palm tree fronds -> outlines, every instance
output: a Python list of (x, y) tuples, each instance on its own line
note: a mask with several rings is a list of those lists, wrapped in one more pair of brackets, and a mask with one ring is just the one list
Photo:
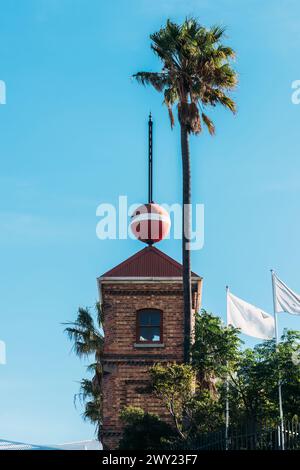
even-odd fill
[(79, 392), (74, 397), (74, 406), (78, 401), (84, 406), (83, 419), (95, 424), (96, 428), (96, 432), (99, 438), (100, 429), (102, 421), (102, 375), (103, 371), (101, 362), (103, 354), (103, 349), (104, 339), (102, 333), (98, 328), (102, 328), (103, 320), (103, 312), (99, 303), (96, 303), (95, 307), (96, 313), (96, 324), (88, 308), (79, 308), (76, 320), (73, 322), (64, 323), (69, 326), (64, 330), (73, 344), (73, 349), (78, 357), (87, 357), (94, 353), (95, 362), (91, 364), (87, 367), (88, 372), (93, 374), (92, 379), (81, 379), (80, 386)]
[(102, 305), (101, 306), (100, 302), (96, 302), (95, 306), (97, 315), (97, 320), (99, 327), (103, 327), (102, 326), (104, 322), (104, 315)]
[(202, 112), (201, 114), (203, 121), (205, 124), (210, 134), (213, 135), (215, 134), (215, 127), (213, 123), (209, 117), (204, 113)]
[(175, 124), (175, 121), (173, 111), (171, 106), (169, 105), (167, 105), (168, 112), (171, 126), (171, 128), (173, 128)]
[(214, 42), (219, 42), (222, 37), (223, 37), (226, 30), (226, 28), (225, 26), (215, 25), (211, 27), (209, 31), (210, 36), (213, 38)]
[[(102, 333), (96, 328), (93, 318), (88, 308), (79, 308), (77, 318), (74, 322), (65, 323), (65, 325), (69, 325), (64, 331), (66, 332), (70, 340), (73, 341), (73, 349), (78, 356), (81, 357), (87, 356), (93, 353), (100, 357), (102, 355), (103, 343), (104, 342)], [(99, 305), (97, 312), (97, 320), (100, 327), (101, 325), (99, 322), (101, 314)]]
[(232, 48), (227, 46), (219, 45), (217, 49), (218, 52), (222, 54), (224, 59), (230, 58), (234, 60), (236, 55), (235, 52)]
[[(157, 90), (164, 93), (164, 103), (167, 107), (172, 128), (174, 124), (173, 107), (176, 103), (178, 107), (178, 115), (180, 122), (184, 124), (190, 133), (198, 134), (201, 130), (201, 123), (198, 106), (205, 105), (215, 106), (221, 104), (233, 112), (236, 110), (234, 101), (224, 93), (234, 89), (237, 83), (237, 75), (230, 64), (235, 55), (234, 50), (221, 42), (225, 35), (225, 26), (215, 25), (208, 29), (200, 25), (196, 18), (187, 18), (181, 25), (168, 20), (165, 26), (150, 36), (152, 49), (162, 62), (161, 72), (139, 72), (133, 76), (140, 84), (153, 86)], [(206, 124), (204, 118), (202, 118), (213, 136), (215, 131), (212, 122), (208, 119)]]
[(178, 96), (177, 92), (175, 88), (169, 87), (171, 88), (167, 88), (164, 92), (164, 104), (166, 104), (168, 110), (171, 127), (173, 129), (175, 122), (172, 107), (174, 103), (178, 100)]
[(143, 72), (139, 72), (133, 75), (133, 76), (137, 81), (139, 83), (145, 86), (145, 85), (152, 85), (158, 92), (162, 91), (167, 84), (166, 76), (162, 73)]

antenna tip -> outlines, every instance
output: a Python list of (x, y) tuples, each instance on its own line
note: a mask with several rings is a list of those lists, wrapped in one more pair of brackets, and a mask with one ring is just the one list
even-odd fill
[(149, 121), (153, 120), (152, 119), (152, 115), (150, 110), (149, 117)]

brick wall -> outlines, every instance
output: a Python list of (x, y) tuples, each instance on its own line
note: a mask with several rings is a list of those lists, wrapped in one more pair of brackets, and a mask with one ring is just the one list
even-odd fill
[[(107, 281), (101, 283), (101, 290), (104, 315), (104, 329), (105, 337), (103, 362), (104, 366), (103, 393), (103, 413), (102, 442), (105, 448), (112, 449), (117, 447), (122, 431), (122, 423), (119, 417), (120, 410), (129, 405), (142, 407), (145, 411), (153, 412), (169, 421), (169, 416), (159, 400), (151, 395), (138, 393), (137, 388), (144, 386), (148, 379), (148, 369), (155, 363), (179, 362), (183, 361), (183, 315), (182, 282), (125, 282)], [(136, 311), (144, 308), (152, 308), (161, 309), (163, 316), (163, 347), (148, 347), (142, 348), (135, 346), (136, 340)], [(195, 283), (193, 291), (198, 287)]]

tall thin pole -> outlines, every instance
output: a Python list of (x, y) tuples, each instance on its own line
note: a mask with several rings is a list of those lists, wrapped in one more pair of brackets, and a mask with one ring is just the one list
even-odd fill
[[(226, 385), (226, 394), (225, 415), (225, 445), (226, 450), (228, 450), (229, 444), (229, 424), (230, 418), (229, 397), (229, 377), (227, 372)], [(229, 288), (230, 287), (226, 286), (226, 324), (228, 327), (228, 298)]]
[(149, 114), (148, 129), (148, 200), (149, 204), (153, 202), (153, 125), (151, 113)]
[[(281, 378), (279, 374), (278, 385), (278, 391), (279, 407), (280, 421), (280, 425), (278, 428), (278, 440), (281, 450), (285, 450), (284, 427), (283, 405), (282, 404), (282, 393)], [(272, 281), (273, 295), (273, 308), (274, 312), (275, 332), (276, 348), (278, 351), (279, 339), (278, 322), (275, 303), (275, 291), (274, 272), (275, 271), (271, 270)]]

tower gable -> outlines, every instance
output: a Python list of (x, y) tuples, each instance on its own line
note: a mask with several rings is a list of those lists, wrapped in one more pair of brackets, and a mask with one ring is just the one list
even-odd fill
[[(142, 250), (127, 259), (112, 269), (103, 274), (99, 279), (106, 278), (134, 278), (138, 279), (149, 278), (182, 278), (182, 265), (178, 262), (155, 247), (149, 246)], [(192, 277), (201, 281), (201, 277), (194, 273), (192, 273)]]

